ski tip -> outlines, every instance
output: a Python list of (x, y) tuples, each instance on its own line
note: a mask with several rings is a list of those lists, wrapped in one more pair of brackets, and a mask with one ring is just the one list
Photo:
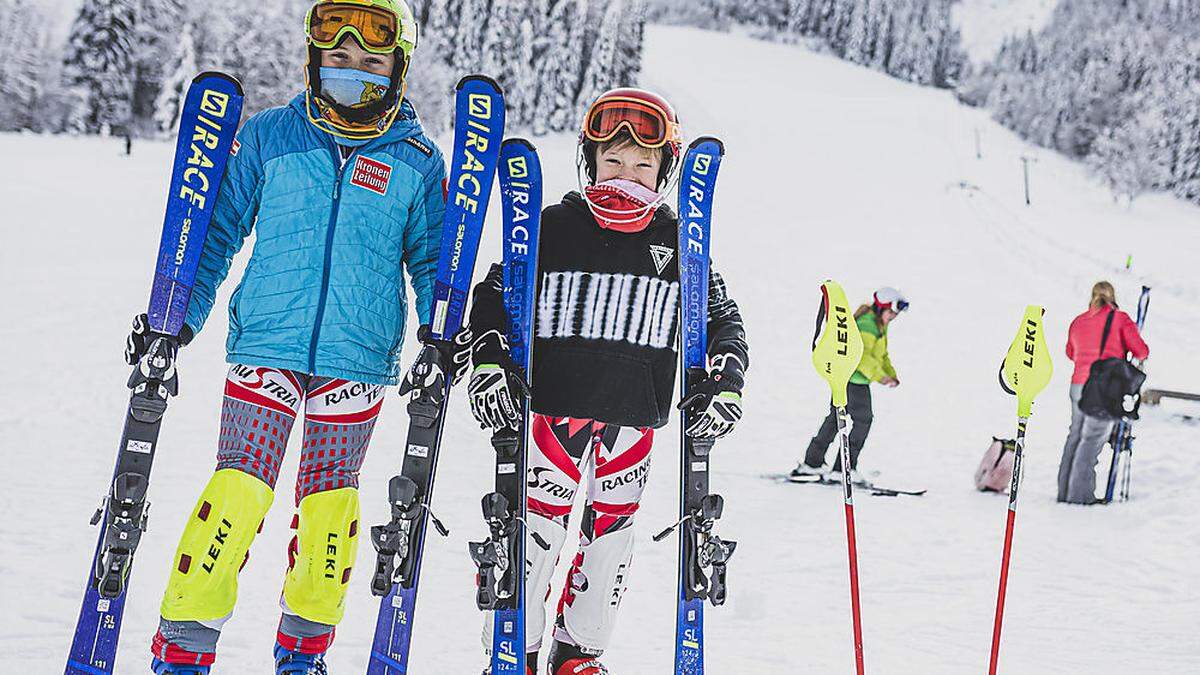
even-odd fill
[(486, 75), (480, 74), (472, 74), (462, 77), (456, 86), (455, 90), (460, 91), (469, 85), (474, 82), (481, 82), (495, 90), (496, 93), (502, 95), (504, 90), (494, 79)]
[(537, 151), (536, 147), (530, 140), (520, 137), (512, 137), (504, 139), (502, 143), (502, 149), (511, 146), (520, 146), (534, 152)]
[(725, 153), (724, 143), (718, 138), (714, 136), (700, 136), (695, 139), (689, 144), (688, 149), (689, 151), (694, 149), (705, 143), (713, 143), (717, 145), (718, 155), (723, 156)]
[(193, 84), (205, 79), (215, 78), (224, 80), (232, 84), (236, 88), (236, 93), (240, 96), (244, 96), (244, 91), (242, 85), (238, 79), (231, 75), (223, 72), (222, 71), (204, 71), (196, 75), (192, 80)]

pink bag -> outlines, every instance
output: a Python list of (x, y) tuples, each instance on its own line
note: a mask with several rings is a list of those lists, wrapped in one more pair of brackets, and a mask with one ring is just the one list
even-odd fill
[(993, 438), (993, 442), (987, 450), (975, 474), (975, 484), (978, 490), (1007, 493), (1011, 483), (1014, 468), (1015, 444), (1013, 440)]

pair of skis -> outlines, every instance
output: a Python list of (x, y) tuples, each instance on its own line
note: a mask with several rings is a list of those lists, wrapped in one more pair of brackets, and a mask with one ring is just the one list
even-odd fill
[[(690, 426), (691, 413), (685, 408), (680, 419), (680, 520), (653, 538), (660, 542), (673, 531), (679, 530), (678, 584), (674, 666), (676, 675), (702, 675), (705, 671), (704, 603), (708, 599), (715, 607), (723, 604), (727, 596), (726, 567), (737, 543), (722, 539), (713, 532), (716, 521), (722, 516), (724, 504), (721, 495), (709, 492), (710, 453), (715, 441), (690, 437), (683, 430)], [(689, 386), (707, 378), (707, 322), (712, 213), (717, 175), (724, 152), (724, 145), (716, 138), (700, 137), (689, 146), (682, 164), (678, 199), (679, 237), (681, 399), (686, 397)]]
[(151, 338), (146, 354), (139, 360), (128, 382), (131, 394), (110, 488), (91, 522), (101, 528), (89, 571), (83, 600), (65, 670), (66, 675), (99, 675), (113, 672), (129, 580), (137, 547), (147, 525), (149, 480), (161, 424), (170, 397), (179, 393), (175, 359), (201, 252), (241, 116), (243, 90), (232, 76), (208, 71), (193, 79), (184, 100), (163, 226), (148, 309)]
[[(1131, 420), (1123, 417), (1114, 427), (1109, 443), (1113, 451), (1106, 486), (1104, 502), (1111, 503), (1117, 494), (1118, 482), (1120, 487), (1119, 494), (1120, 501), (1127, 501), (1129, 497), (1129, 488), (1132, 464), (1132, 444), (1134, 439)], [(1143, 329), (1149, 305), (1150, 287), (1142, 286), (1138, 304), (1136, 324), (1140, 333)]]
[[(449, 532), (430, 510), (435, 474), (451, 381), (447, 379), (440, 390), (415, 389), (407, 406), (410, 419), (401, 474), (389, 479), (390, 522), (371, 527), (371, 540), (377, 552), (376, 568), (371, 584), (372, 592), (381, 598), (368, 668), (368, 675), (399, 675), (407, 672), (423, 551), (429, 520), (444, 537)], [(462, 328), (476, 258), (496, 170), (500, 160), (505, 123), (505, 101), (500, 87), (488, 77), (474, 75), (463, 78), (456, 87), (455, 129), (437, 274), (435, 282), (431, 330), (433, 339), (451, 341)]]
[[(540, 163), (534, 146), (524, 139), (503, 140), (505, 112), (502, 90), (492, 79), (477, 75), (464, 78), (456, 89), (455, 135), (434, 300), (432, 337), (450, 341), (461, 329), (493, 180), (499, 170), (503, 217), (504, 299), (509, 320), (508, 340), (511, 357), (525, 375), (530, 371), (537, 254), (542, 199)], [(368, 675), (396, 675), (408, 672), (415, 607), (428, 518), (444, 536), (449, 533), (429, 509), (451, 381), (440, 391), (416, 391), (408, 406), (410, 421), (402, 472), (389, 481), (391, 522), (371, 528), (378, 559), (371, 590), (381, 597)], [(524, 535), (526, 423), (519, 430), (499, 432), (491, 439), (496, 452), (495, 491), (483, 497), (483, 515), (490, 531), (487, 540), (470, 544), (470, 553), (479, 567), (477, 602), (482, 610), (495, 612), (491, 673), (526, 674), (524, 617), (525, 551)], [(528, 407), (522, 400), (522, 415), (528, 420)]]
[[(526, 488), (529, 402), (521, 397), (517, 402), (521, 419), (518, 429), (496, 431), (491, 440), (496, 456), (493, 491), (482, 498), (483, 517), (490, 531), (487, 539), (469, 544), (469, 553), (477, 566), (477, 605), (481, 610), (492, 612), (492, 636), (489, 674), (527, 675), (525, 618), (526, 600)], [(507, 318), (507, 339), (509, 354), (520, 375), (529, 381), (533, 354), (533, 325), (537, 276), (537, 257), (542, 199), (541, 166), (534, 146), (522, 139), (510, 139), (502, 145), (500, 182), (503, 219), (503, 301)], [(534, 543), (546, 550), (551, 547), (539, 534), (531, 533)]]

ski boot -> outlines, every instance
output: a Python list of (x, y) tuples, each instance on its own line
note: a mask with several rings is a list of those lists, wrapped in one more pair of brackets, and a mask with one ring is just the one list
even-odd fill
[(592, 650), (584, 650), (575, 645), (555, 640), (550, 653), (550, 672), (554, 675), (609, 675), (609, 671), (598, 659), (600, 652)]
[(324, 660), (324, 654), (306, 654), (290, 650), (277, 643), (274, 650), (276, 665), (276, 675), (329, 675)]
[(793, 482), (815, 482), (821, 480), (828, 469), (824, 466), (818, 467), (812, 467), (802, 462), (788, 474), (788, 479)]
[(157, 658), (153, 658), (151, 665), (151, 671), (157, 675), (209, 675), (212, 667), (205, 665), (177, 664), (167, 663)]

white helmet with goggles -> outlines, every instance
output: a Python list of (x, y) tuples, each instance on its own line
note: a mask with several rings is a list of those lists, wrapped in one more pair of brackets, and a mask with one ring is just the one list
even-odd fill
[(881, 313), (886, 310), (891, 310), (897, 313), (905, 311), (909, 307), (909, 302), (899, 290), (891, 287), (882, 287), (874, 293), (873, 300), (873, 305), (876, 313)]

